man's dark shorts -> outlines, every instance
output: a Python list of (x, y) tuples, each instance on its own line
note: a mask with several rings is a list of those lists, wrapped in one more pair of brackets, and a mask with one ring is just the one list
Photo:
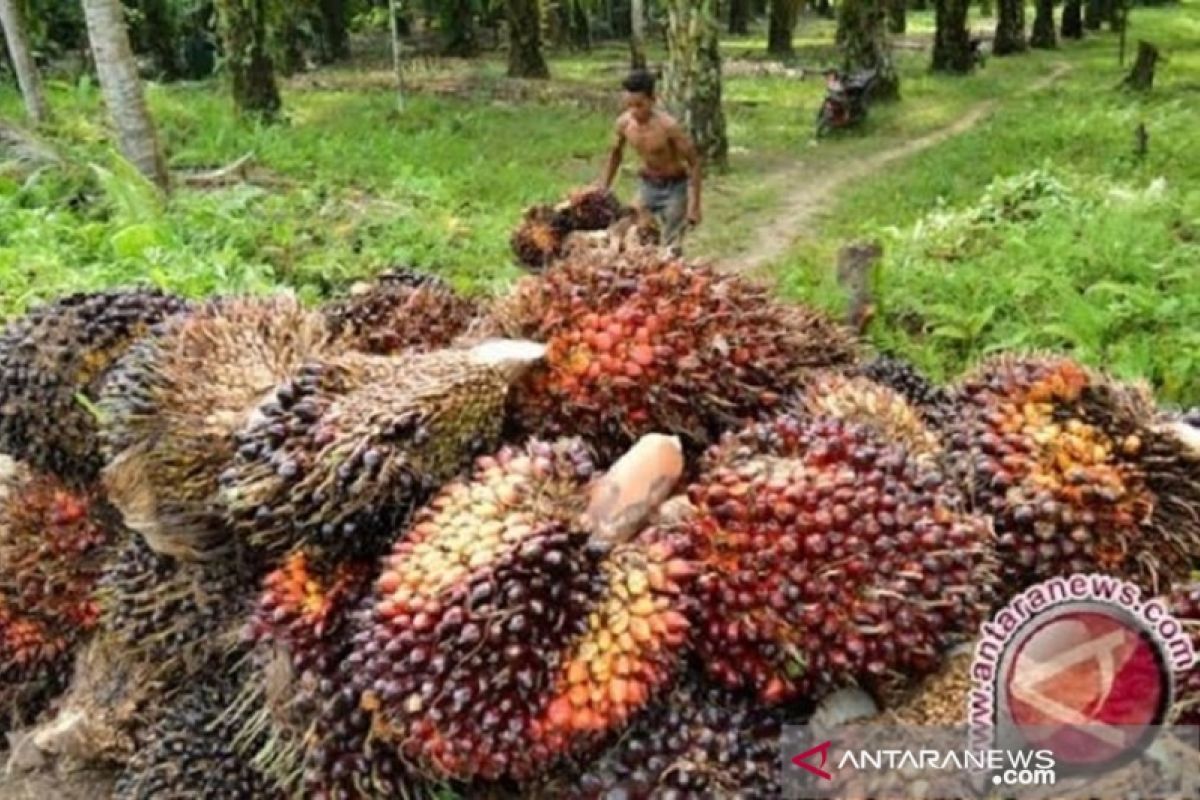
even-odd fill
[(641, 207), (655, 216), (659, 223), (662, 234), (662, 244), (669, 247), (680, 245), (686, 226), (689, 182), (686, 176), (675, 178), (659, 178), (643, 175), (640, 177), (639, 196), (639, 203)]

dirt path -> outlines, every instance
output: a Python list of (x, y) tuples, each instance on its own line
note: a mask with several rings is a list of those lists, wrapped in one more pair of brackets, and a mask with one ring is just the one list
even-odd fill
[[(787, 194), (769, 219), (757, 229), (751, 249), (738, 256), (719, 260), (720, 266), (731, 271), (752, 272), (783, 256), (796, 240), (808, 232), (815, 217), (843, 187), (881, 170), (891, 164), (917, 154), (970, 130), (994, 111), (998, 105), (998, 100), (989, 100), (977, 105), (951, 124), (927, 134), (898, 144), (865, 157), (834, 165), (830, 169), (814, 175), (809, 164), (800, 164), (779, 176), (778, 181), (784, 185), (795, 185), (795, 189)], [(1070, 65), (1060, 63), (1048, 74), (1030, 85), (1028, 92), (1042, 91), (1070, 70)]]

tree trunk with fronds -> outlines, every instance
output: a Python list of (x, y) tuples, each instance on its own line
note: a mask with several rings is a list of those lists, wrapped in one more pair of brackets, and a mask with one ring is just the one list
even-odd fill
[(218, 29), (224, 52), (224, 65), (227, 70), (235, 106), (239, 113), (267, 121), (274, 121), (278, 116), (282, 103), (275, 77), (274, 68), (268, 49), (267, 24), (267, 9), (264, 0), (217, 0)]
[(1040, 49), (1052, 49), (1057, 47), (1056, 27), (1054, 17), (1054, 0), (1036, 0), (1035, 9), (1035, 16), (1030, 41), (1030, 47)]
[(569, 18), (571, 42), (573, 47), (578, 50), (590, 51), (592, 44), (592, 38), (591, 23), (587, 9), (582, 0), (568, 0), (570, 4), (570, 13)]
[(541, 39), (541, 20), (538, 0), (506, 0), (506, 9), (509, 32), (508, 67), (508, 76), (518, 78), (548, 79), (550, 75), (548, 67), (542, 52)]
[(725, 116), (722, 105), (721, 61), (718, 42), (720, 30), (716, 0), (664, 0), (667, 17), (668, 62), (666, 71), (664, 96), (668, 106), (677, 116), (682, 126), (689, 132), (706, 163), (724, 167), (728, 151)]
[(935, 0), (935, 41), (933, 51), (932, 68), (936, 71), (960, 74), (966, 74), (972, 70), (974, 63), (971, 51), (969, 29), (967, 24), (968, 12), (968, 0)]
[(750, 0), (730, 0), (729, 7), (728, 32), (732, 35), (746, 35), (749, 31), (749, 23), (752, 9)]
[(898, 35), (906, 32), (907, 26), (907, 0), (887, 0), (888, 29), (890, 33)]
[(993, 42), (993, 55), (1000, 56), (1023, 52), (1028, 48), (1025, 33), (1025, 9), (1024, 0), (998, 0), (997, 25)]
[(473, 0), (445, 0), (439, 5), (441, 17), (442, 36), (441, 51), (443, 55), (458, 57), (471, 57), (477, 55), (480, 49), (475, 24), (475, 10)]
[(169, 187), (169, 176), (155, 126), (149, 112), (131, 46), (123, 8), (119, 0), (82, 0), (91, 51), (106, 107), (116, 132), (119, 150), (143, 175), (164, 190)]
[(1062, 13), (1061, 36), (1065, 39), (1082, 39), (1084, 35), (1083, 14), (1083, 0), (1065, 0)]
[(768, 53), (773, 56), (786, 58), (794, 55), (793, 38), (794, 30), (797, 20), (798, 0), (770, 0), (768, 27)]
[(22, 96), (28, 116), (37, 125), (49, 121), (50, 113), (40, 75), (34, 60), (23, 15), (22, 0), (0, 0), (0, 25), (3, 29), (10, 59)]
[(1086, 30), (1097, 31), (1101, 29), (1105, 16), (1105, 10), (1106, 4), (1105, 0), (1085, 0), (1084, 9), (1084, 26)]
[(842, 52), (844, 70), (848, 73), (864, 70), (875, 70), (878, 76), (870, 97), (877, 100), (898, 99), (900, 94), (900, 79), (896, 70), (890, 42), (886, 27), (884, 0), (842, 0), (839, 6), (837, 40)]

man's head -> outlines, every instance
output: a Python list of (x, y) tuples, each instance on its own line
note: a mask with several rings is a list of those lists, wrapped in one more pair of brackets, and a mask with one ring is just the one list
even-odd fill
[(635, 70), (622, 82), (624, 107), (629, 110), (638, 122), (646, 122), (652, 114), (655, 102), (655, 78), (651, 73), (645, 70)]

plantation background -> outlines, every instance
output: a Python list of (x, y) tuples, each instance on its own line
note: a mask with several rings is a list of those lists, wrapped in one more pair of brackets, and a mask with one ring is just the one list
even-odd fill
[[(1129, 41), (1152, 40), (1165, 55), (1152, 93), (1122, 91), (1116, 33), (1105, 32), (1009, 58), (993, 58), (969, 77), (941, 76), (928, 71), (933, 12), (912, 12), (896, 51), (903, 84), (901, 102), (876, 107), (862, 132), (815, 144), (810, 125), (824, 91), (818, 69), (837, 61), (833, 22), (805, 14), (797, 29), (792, 74), (770, 75), (764, 31), (723, 39), (725, 107), (732, 151), (728, 171), (709, 178), (704, 221), (688, 253), (755, 271), (786, 295), (840, 310), (846, 300), (834, 280), (835, 252), (846, 241), (864, 237), (882, 240), (886, 257), (876, 276), (879, 307), (869, 335), (881, 347), (902, 352), (938, 378), (951, 376), (982, 354), (1002, 348), (1068, 350), (1119, 375), (1151, 379), (1166, 402), (1200, 403), (1200, 158), (1200, 4), (1185, 2), (1131, 12)], [(292, 287), (311, 301), (388, 266), (402, 264), (438, 273), (471, 292), (494, 291), (518, 277), (507, 239), (525, 206), (554, 200), (598, 175), (620, 99), (616, 87), (629, 62), (623, 42), (599, 43), (588, 52), (549, 49), (550, 82), (506, 79), (501, 52), (465, 59), (415, 57), (406, 64), (406, 108), (397, 112), (386, 36), (366, 18), (355, 35), (352, 60), (296, 75), (283, 82), (284, 124), (259, 124), (236, 117), (222, 79), (148, 85), (149, 104), (173, 171), (211, 169), (253, 153), (250, 181), (201, 191), (179, 185), (165, 202), (114, 152), (96, 84), (68, 70), (48, 71), (49, 100), (57, 115), (47, 135), (62, 161), (34, 172), (0, 171), (0, 311), (5, 317), (64, 292), (144, 281), (191, 296)], [(872, 156), (945, 130), (973, 113), (978, 122), (905, 156), (872, 166)], [(15, 122), (23, 115), (15, 86), (0, 86), (0, 117)], [(1142, 123), (1149, 134), (1148, 153), (1135, 155), (1134, 130)], [(634, 187), (628, 163), (617, 191), (628, 200)], [(995, 23), (972, 9), (971, 27), (988, 32)], [(651, 40), (652, 66), (666, 58), (660, 43)]]

